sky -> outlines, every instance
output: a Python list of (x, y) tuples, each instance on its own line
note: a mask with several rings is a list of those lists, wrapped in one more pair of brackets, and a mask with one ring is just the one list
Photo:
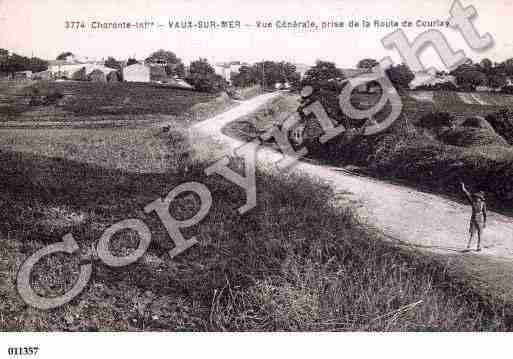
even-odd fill
[[(35, 56), (46, 59), (54, 59), (62, 51), (70, 51), (82, 57), (100, 59), (112, 56), (120, 60), (134, 56), (141, 60), (159, 48), (173, 51), (187, 63), (202, 56), (214, 62), (235, 60), (253, 62), (264, 59), (289, 61), (311, 65), (318, 59), (332, 61), (343, 68), (352, 68), (362, 57), (379, 59), (389, 55), (396, 63), (401, 62), (397, 50), (384, 48), (380, 39), (398, 28), (383, 27), (348, 28), (349, 20), (386, 21), (432, 21), (449, 19), (452, 0), (392, 0), (384, 1), (360, 0), (261, 0), (257, 1), (237, 0), (148, 0), (144, 1), (122, 0), (0, 0), (0, 47), (27, 56)], [(442, 30), (454, 50), (463, 50), (468, 58), (479, 60), (486, 57), (498, 62), (513, 57), (513, 0), (461, 0), (464, 6), (474, 5), (479, 15), (472, 21), (480, 34), (490, 33), (496, 44), (482, 54), (472, 51), (457, 30), (440, 27), (415, 27), (403, 29), (411, 42), (420, 33), (429, 29)], [(345, 28), (312, 30), (256, 28), (256, 21), (276, 23), (281, 20), (316, 21), (320, 26), (322, 21), (345, 21)], [(241, 29), (169, 29), (169, 20), (211, 21), (233, 20), (242, 22)], [(138, 22), (151, 21), (164, 26), (148, 29), (92, 29), (90, 24), (94, 22)], [(421, 57), (425, 64), (443, 69), (443, 65), (433, 50), (428, 47)], [(66, 20), (84, 22), (86, 29), (65, 29)]]

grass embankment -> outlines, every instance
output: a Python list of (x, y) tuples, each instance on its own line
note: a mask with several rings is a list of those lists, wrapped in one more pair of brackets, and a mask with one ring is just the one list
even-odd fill
[[(132, 119), (134, 122), (149, 115), (179, 116), (183, 120), (194, 120), (203, 119), (215, 112), (223, 111), (233, 103), (226, 94), (217, 95), (187, 90), (164, 88), (147, 83), (127, 83), (123, 82), (111, 83), (66, 81), (62, 82), (48, 81), (38, 81), (22, 88), (17, 89), (15, 96), (4, 91), (12, 100), (11, 102), (0, 106), (0, 121), (14, 120), (21, 121), (60, 121), (69, 122), (81, 120)], [(48, 97), (54, 101), (45, 101)], [(0, 87), (0, 95), (4, 90)]]
[[(206, 139), (189, 138), (178, 123), (168, 135), (147, 130), (6, 131), (2, 133), (0, 149), (0, 205), (3, 216), (0, 237), (1, 278), (0, 285), (0, 329), (5, 330), (504, 330), (512, 328), (511, 316), (499, 299), (482, 296), (472, 283), (447, 266), (444, 259), (394, 247), (366, 229), (349, 209), (335, 210), (329, 206), (330, 191), (321, 184), (289, 174), (273, 175), (257, 174), (257, 207), (241, 217), (236, 209), (245, 203), (244, 193), (236, 186), (217, 175), (206, 177), (203, 171), (210, 163), (200, 162), (191, 147), (192, 141), (213, 153), (212, 161), (222, 157), (224, 151)], [(48, 244), (58, 242), (65, 233), (72, 232), (82, 249), (89, 248), (108, 226), (120, 220), (133, 217), (143, 219), (152, 231), (152, 243), (146, 255), (138, 263), (115, 270), (96, 260), (91, 281), (82, 294), (65, 306), (46, 312), (27, 307), (15, 292), (16, 272), (23, 260)], [(173, 245), (159, 220), (142, 212), (144, 206), (187, 180), (205, 183), (213, 195), (213, 205), (207, 217), (194, 227), (184, 230), (186, 237), (197, 235), (199, 243), (171, 261), (166, 253)], [(38, 293), (48, 296), (61, 294), (72, 285), (78, 271), (78, 256), (48, 256), (35, 267), (34, 286)], [(169, 209), (176, 218), (189, 218), (199, 206), (196, 196), (183, 195)], [(127, 254), (137, 246), (137, 239), (128, 231), (116, 236), (112, 243), (113, 253)]]

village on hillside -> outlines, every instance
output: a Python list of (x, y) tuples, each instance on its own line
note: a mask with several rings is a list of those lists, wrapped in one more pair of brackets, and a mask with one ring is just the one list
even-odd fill
[[(117, 60), (112, 57), (99, 60), (76, 55), (70, 52), (63, 52), (54, 60), (45, 60), (35, 57), (30, 58), (13, 53), (5, 49), (0, 49), (0, 78), (15, 80), (33, 80), (115, 82), (153, 83), (169, 87), (210, 92), (213, 89), (225, 89), (230, 86), (245, 87), (258, 83), (269, 89), (298, 89), (299, 83), (314, 65), (281, 61), (263, 61), (253, 64), (241, 61), (210, 62), (203, 58), (186, 64), (171, 51), (161, 50), (156, 51), (142, 61), (132, 58)], [(487, 58), (478, 63), (469, 61), (450, 72), (440, 71), (435, 74), (421, 73), (412, 74), (408, 68), (401, 64), (394, 66), (386, 72), (394, 83), (400, 83), (401, 88), (411, 90), (485, 92), (496, 92), (513, 87), (512, 59), (499, 63), (493, 63)], [(374, 59), (363, 59), (354, 68), (340, 68), (338, 73), (333, 73), (327, 80), (342, 83), (346, 80), (357, 77), (365, 83), (358, 87), (357, 92), (379, 93), (379, 85), (372, 81), (372, 67), (379, 63)], [(209, 77), (210, 84), (205, 86), (204, 81), (198, 81), (203, 76)], [(202, 69), (197, 67), (198, 61), (206, 67)]]

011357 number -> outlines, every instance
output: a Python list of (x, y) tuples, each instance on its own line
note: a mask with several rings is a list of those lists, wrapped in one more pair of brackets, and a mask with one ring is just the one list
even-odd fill
[(9, 347), (8, 350), (8, 355), (11, 356), (26, 356), (37, 355), (38, 351), (39, 351), (39, 347)]

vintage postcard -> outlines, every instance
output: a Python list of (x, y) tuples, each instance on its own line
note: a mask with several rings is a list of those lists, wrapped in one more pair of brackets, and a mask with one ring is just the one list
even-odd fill
[[(352, 345), (347, 332), (358, 332), (356, 356), (367, 347), (382, 356), (387, 345), (397, 357), (406, 337), (410, 350), (454, 352), (487, 355), (500, 344), (473, 345), (476, 332), (510, 332), (513, 326), (513, 2), (509, 0), (425, 0), (419, 1), (323, 0), (311, 1), (101, 0), (0, 0), (0, 332), (0, 358), (112, 357), (121, 346), (120, 357), (160, 357), (170, 353), (164, 342), (189, 342), (180, 356), (213, 356), (226, 340), (224, 357), (276, 356), (282, 342), (294, 356), (337, 355), (309, 350), (328, 339), (340, 346)], [(384, 346), (374, 346), (369, 332), (394, 332)], [(427, 345), (418, 332), (446, 333)], [(447, 332), (471, 332), (458, 340)], [(198, 333), (193, 342), (185, 331)]]

